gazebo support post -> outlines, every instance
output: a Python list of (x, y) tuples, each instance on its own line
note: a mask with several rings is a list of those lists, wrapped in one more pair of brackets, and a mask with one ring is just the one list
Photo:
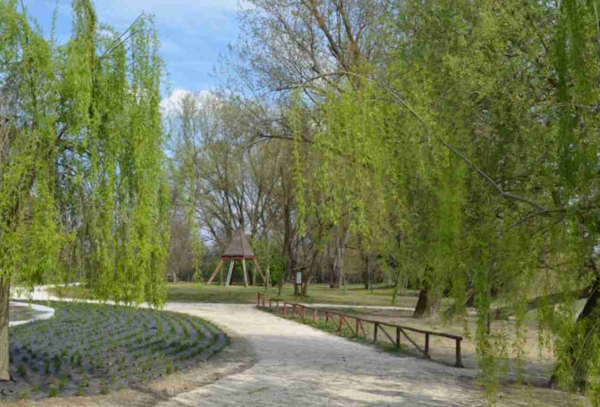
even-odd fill
[[(214, 279), (221, 268), (224, 262), (224, 261), (222, 258), (219, 263), (214, 272), (210, 278), (207, 283), (207, 285), (210, 285)], [(221, 274), (222, 276), (222, 273)]]
[(235, 262), (235, 260), (230, 260), (230, 263), (227, 277), (226, 284), (227, 287), (230, 286), (233, 270)]
[(242, 264), (244, 280), (245, 287), (248, 288), (248, 279), (246, 267), (245, 258), (242, 258)]

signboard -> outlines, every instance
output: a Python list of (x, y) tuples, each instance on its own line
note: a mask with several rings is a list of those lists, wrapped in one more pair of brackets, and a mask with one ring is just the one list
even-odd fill
[(297, 272), (296, 277), (296, 284), (301, 284), (302, 282), (302, 272)]

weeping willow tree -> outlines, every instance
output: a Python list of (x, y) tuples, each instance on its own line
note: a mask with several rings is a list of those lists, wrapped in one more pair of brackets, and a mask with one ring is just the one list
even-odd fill
[(167, 221), (169, 198), (164, 169), (165, 161), (162, 150), (163, 136), (159, 111), (159, 89), (162, 64), (157, 54), (158, 42), (151, 18), (142, 15), (122, 37), (109, 27), (99, 24), (90, 0), (73, 0), (73, 26), (71, 39), (63, 45), (45, 39), (40, 31), (28, 20), (25, 10), (13, 0), (1, 0), (0, 6), (0, 96), (2, 100), (0, 126), (0, 379), (8, 380), (8, 302), (11, 284), (28, 290), (40, 282), (63, 282), (77, 278), (87, 283), (94, 298), (132, 303), (147, 302), (155, 306), (163, 304), (165, 297), (164, 270), (169, 238)]
[[(567, 0), (558, 3), (478, 1), (402, 2), (389, 22), (395, 35), (385, 38), (396, 46), (381, 66), (338, 73), (341, 79), (324, 104), (321, 125), (310, 150), (296, 166), (301, 169), (309, 159), (313, 169), (297, 172), (298, 194), (307, 197), (305, 213), (312, 210), (308, 185), (330, 195), (327, 205), (332, 222), (338, 222), (350, 212), (353, 229), (373, 245), (381, 244), (391, 233), (401, 250), (400, 269), (427, 291), (433, 305), (445, 294), (451, 297), (456, 315), (466, 321), (466, 305), (477, 307), (477, 354), (487, 390), (492, 397), (501, 368), (508, 359), (523, 363), (526, 330), (525, 314), (535, 307), (542, 345), (553, 353), (557, 364), (551, 382), (569, 390), (586, 389), (597, 406), (600, 402), (597, 377), (600, 372), (600, 276), (597, 264), (600, 240), (599, 172), (600, 34), (597, 28), (599, 4), (593, 1)], [(514, 333), (492, 328), (492, 323), (500, 304), (515, 316)], [(586, 305), (576, 301), (584, 296)]]

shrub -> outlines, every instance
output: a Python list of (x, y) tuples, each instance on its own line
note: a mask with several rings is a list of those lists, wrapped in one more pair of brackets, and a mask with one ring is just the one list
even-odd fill
[(55, 387), (51, 387), (49, 390), (49, 394), (48, 395), (50, 398), (55, 397), (59, 394), (59, 389)]

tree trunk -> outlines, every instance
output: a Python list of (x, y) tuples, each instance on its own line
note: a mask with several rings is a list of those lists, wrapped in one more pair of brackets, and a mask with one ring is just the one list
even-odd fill
[[(525, 312), (529, 312), (538, 308), (543, 305), (546, 306), (552, 305), (553, 306), (559, 304), (564, 301), (566, 297), (579, 299), (590, 298), (593, 290), (593, 286), (592, 286), (566, 293), (561, 292), (542, 296), (532, 299), (527, 302), (527, 307)], [(510, 305), (505, 307), (497, 308), (493, 313), (493, 319), (496, 320), (507, 319), (515, 313), (515, 310)]]
[(413, 313), (413, 318), (423, 318), (429, 311), (430, 306), (429, 305), (429, 288), (424, 288), (420, 290), (417, 304)]
[(312, 281), (314, 275), (306, 279), (306, 281), (303, 281), (302, 284), (302, 296), (305, 297), (307, 296), (308, 290), (308, 286)]
[(433, 295), (432, 287), (427, 276), (424, 280), (421, 290), (419, 294), (419, 298), (417, 304), (413, 313), (413, 318), (420, 318), (427, 317), (431, 316), (436, 309), (440, 306), (441, 302), (441, 298)]
[(340, 268), (338, 264), (338, 259), (337, 254), (332, 264), (331, 271), (331, 272), (330, 288), (336, 288), (336, 289), (340, 288), (341, 284)]
[(367, 251), (363, 243), (363, 238), (359, 235), (358, 238), (358, 242), (360, 254), (361, 257), (365, 263), (365, 267), (363, 277), (364, 286), (366, 290), (371, 290), (373, 281), (372, 270), (374, 262), (371, 255)]
[(288, 198), (283, 207), (284, 213), (284, 229), (283, 252), (285, 266), (281, 276), (280, 277), (278, 295), (281, 296), (284, 282), (289, 276), (290, 272), (294, 272), (296, 268), (296, 262), (293, 244), (293, 232), (292, 219), (291, 198)]
[(301, 281), (299, 282), (297, 277), (299, 273), (301, 278), (303, 273), (300, 271), (296, 271), (292, 270), (293, 274), (294, 284), (294, 296), (299, 297), (297, 296), (301, 296), (302, 292), (302, 290), (301, 286), (302, 282)]
[(373, 281), (373, 275), (372, 270), (373, 266), (373, 262), (370, 255), (367, 255), (365, 259), (365, 263), (364, 285), (366, 290), (370, 290), (372, 289)]
[[(574, 334), (577, 337), (572, 340), (576, 342), (581, 342), (581, 338), (585, 338), (583, 343), (578, 343), (578, 346), (585, 351), (590, 340), (594, 340), (593, 337), (597, 335), (597, 330), (600, 323), (600, 311), (598, 308), (600, 304), (600, 277), (597, 277), (592, 287), (590, 296), (589, 296), (583, 309), (577, 319), (577, 325), (583, 326), (584, 333), (577, 329)], [(578, 351), (571, 346), (569, 353), (571, 366), (573, 377), (573, 382), (579, 389), (585, 389), (585, 379), (588, 368), (589, 358), (577, 355)], [(554, 388), (558, 386), (558, 373), (562, 366), (557, 366), (554, 371), (549, 383), (550, 387)], [(596, 358), (598, 355), (589, 355)]]
[(0, 380), (5, 381), (10, 380), (9, 369), (9, 307), (10, 287), (10, 283), (8, 280), (6, 283), (0, 285)]
[(345, 249), (347, 243), (349, 238), (349, 227), (344, 232), (343, 238), (340, 238), (339, 233), (339, 228), (336, 232), (335, 247), (334, 262), (333, 260), (331, 281), (330, 288), (340, 288), (341, 284), (343, 281), (343, 264)]

